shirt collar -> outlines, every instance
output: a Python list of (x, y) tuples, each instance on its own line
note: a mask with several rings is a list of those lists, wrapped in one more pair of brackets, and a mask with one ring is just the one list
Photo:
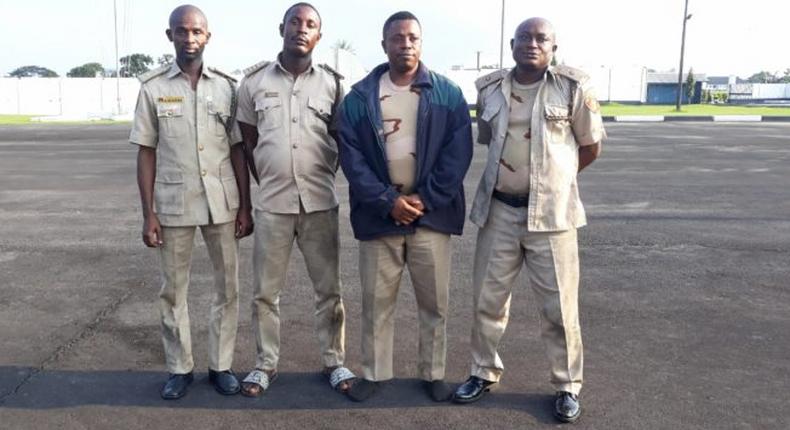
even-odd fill
[[(282, 55), (282, 51), (277, 55), (276, 60), (276, 65), (279, 70), (284, 73), (290, 75), (290, 73), (283, 65), (281, 59)], [(314, 67), (312, 61), (311, 62), (309, 68), (302, 74), (310, 74), (314, 71)]]
[[(167, 72), (166, 76), (171, 79), (183, 73), (183, 72), (178, 65), (176, 61), (173, 61), (170, 66), (169, 70)], [(204, 61), (201, 72), (202, 76), (210, 79), (216, 77), (216, 74), (210, 70), (208, 66), (207, 66)]]

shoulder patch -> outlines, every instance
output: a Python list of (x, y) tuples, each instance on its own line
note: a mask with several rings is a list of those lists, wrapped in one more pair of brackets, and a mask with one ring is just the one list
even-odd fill
[(488, 74), (479, 78), (475, 81), (475, 85), (478, 92), (484, 88), (490, 85), (495, 84), (501, 81), (506, 77), (509, 72), (509, 69), (501, 69), (494, 72)]
[(243, 72), (245, 76), (249, 76), (264, 68), (270, 64), (271, 64), (271, 61), (262, 61), (258, 63), (243, 70)]
[(142, 74), (137, 77), (141, 83), (145, 83), (156, 77), (161, 75), (165, 73), (170, 69), (171, 65), (168, 64), (149, 71)]
[(345, 77), (328, 65), (324, 63), (322, 63), (317, 66), (333, 75), (336, 79), (341, 80)]
[(236, 78), (233, 77), (216, 68), (212, 67), (209, 67), (209, 70), (233, 82), (237, 82)]
[(580, 69), (579, 69), (564, 65), (556, 65), (551, 70), (555, 73), (568, 78), (577, 82), (582, 83), (589, 80), (589, 75)]

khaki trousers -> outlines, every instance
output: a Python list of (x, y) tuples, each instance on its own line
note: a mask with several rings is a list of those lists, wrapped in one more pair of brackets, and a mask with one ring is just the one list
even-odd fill
[(420, 328), (419, 333), (419, 359), (418, 370), (420, 378), (427, 381), (444, 379), (446, 362), (446, 321), (448, 306), (450, 258), (450, 235), (419, 227), (414, 235), (397, 235), (359, 242), (359, 261), (362, 292), (362, 354), (363, 378), (374, 381), (393, 379), (393, 352), (395, 311), (397, 295), (404, 267), (408, 266), (417, 302)]
[(527, 232), (527, 208), (512, 208), (497, 200), (492, 200), (488, 221), (478, 234), (473, 275), (474, 301), (474, 321), (471, 339), (473, 360), (472, 375), (491, 381), (498, 381), (505, 368), (496, 349), (507, 326), (512, 287), (524, 263), (526, 267), (528, 278), (537, 299), (541, 323), (541, 334), (551, 366), (551, 381), (557, 390), (578, 394), (582, 385), (583, 354), (578, 309), (579, 266), (576, 229), (559, 232)]
[[(163, 281), (159, 297), (159, 305), (161, 317), (161, 327), (166, 359), (166, 365), (169, 372), (181, 374), (190, 372), (194, 367), (191, 344), (190, 322), (188, 313), (187, 294), (189, 285), (191, 262), (196, 227), (163, 227), (162, 232), (163, 245), (160, 249), (160, 258)], [(215, 283), (215, 292), (211, 307), (209, 327), (209, 368), (218, 371), (231, 369), (237, 331), (238, 311), (238, 242), (235, 236), (235, 222), (221, 224), (205, 225), (199, 227), (207, 247), (214, 271)]]
[(345, 313), (341, 295), (341, 285), (339, 275), (339, 253), (338, 208), (306, 214), (302, 209), (300, 214), (279, 214), (256, 210), (253, 261), (254, 278), (253, 285), (252, 320), (257, 349), (256, 368), (264, 370), (275, 370), (278, 365), (280, 346), (280, 321), (279, 300), (284, 284), (294, 239), (303, 255), (308, 273), (315, 292), (315, 307), (316, 327), (323, 365), (327, 367), (342, 365), (345, 357), (344, 342)]

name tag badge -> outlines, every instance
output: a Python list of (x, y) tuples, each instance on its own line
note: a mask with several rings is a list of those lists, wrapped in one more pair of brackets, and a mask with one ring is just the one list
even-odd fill
[(264, 97), (265, 98), (275, 98), (279, 97), (279, 93), (277, 92), (265, 92)]
[(157, 112), (157, 117), (178, 117), (183, 116), (183, 103), (177, 102), (160, 102), (156, 104)]

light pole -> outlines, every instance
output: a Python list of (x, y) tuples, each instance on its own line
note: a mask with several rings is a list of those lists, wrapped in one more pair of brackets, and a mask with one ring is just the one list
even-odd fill
[(120, 82), (120, 70), (119, 65), (118, 42), (118, 36), (117, 13), (117, 0), (114, 0), (113, 3), (114, 20), (115, 40), (115, 52), (116, 86), (117, 115), (121, 115)]
[(501, 22), (500, 45), (500, 49), (499, 68), (502, 69), (503, 67), (504, 45), (504, 32), (505, 10), (505, 0), (502, 0), (501, 15)]
[(676, 101), (676, 111), (681, 111), (682, 89), (682, 83), (683, 69), (684, 55), (685, 43), (686, 29), (687, 21), (691, 18), (692, 14), (688, 14), (688, 0), (685, 0), (682, 36), (681, 45), (680, 62), (678, 74), (677, 96)]

